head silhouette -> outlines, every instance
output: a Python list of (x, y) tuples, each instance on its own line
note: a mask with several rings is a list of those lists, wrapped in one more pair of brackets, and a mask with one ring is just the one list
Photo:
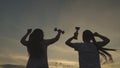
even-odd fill
[(89, 41), (93, 40), (94, 37), (92, 32), (89, 30), (85, 30), (83, 33), (83, 41), (86, 42), (91, 42)]
[(44, 36), (44, 34), (42, 30), (40, 29), (35, 29), (31, 34), (29, 38), (30, 41), (39, 41), (43, 40)]

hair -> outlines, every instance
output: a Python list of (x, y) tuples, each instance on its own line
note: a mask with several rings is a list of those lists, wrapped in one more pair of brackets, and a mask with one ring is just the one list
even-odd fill
[(38, 49), (43, 47), (40, 42), (41, 41), (43, 41), (44, 34), (42, 30), (40, 29), (36, 29), (30, 34), (29, 39), (30, 45), (28, 49), (29, 56), (37, 57), (41, 56), (39, 54), (40, 51), (41, 53), (41, 49)]
[(94, 37), (92, 32), (89, 30), (85, 30), (83, 33), (83, 40), (84, 42), (89, 41), (90, 43), (91, 40), (94, 41)]
[(29, 39), (30, 42), (38, 41), (43, 40), (44, 36), (44, 34), (42, 30), (37, 28), (38, 29), (36, 29), (30, 34)]

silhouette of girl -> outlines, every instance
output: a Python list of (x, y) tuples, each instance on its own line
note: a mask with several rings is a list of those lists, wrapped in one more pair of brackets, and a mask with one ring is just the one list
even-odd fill
[[(48, 65), (47, 51), (47, 47), (51, 44), (52, 44), (59, 40), (61, 34), (61, 30), (58, 30), (58, 33), (55, 38), (46, 40), (44, 38), (44, 34), (42, 30), (40, 29), (35, 29), (32, 33), (32, 29), (28, 29), (26, 35), (25, 33), (25, 37), (24, 35), (22, 39), (21, 38), (21, 43), (28, 48), (27, 49), (27, 50), (29, 54), (29, 58), (26, 68), (49, 68)], [(26, 39), (29, 34), (29, 40), (27, 41)]]
[[(106, 45), (109, 41), (109, 39), (99, 34), (95, 35), (97, 34), (93, 34), (90, 30), (85, 30), (83, 33), (83, 37), (82, 35), (83, 39), (83, 42), (81, 43), (73, 43), (72, 40), (75, 39), (77, 38), (75, 37), (79, 34), (76, 32), (75, 32), (73, 37), (69, 38), (66, 42), (67, 45), (73, 48), (77, 51), (78, 51), (79, 55), (79, 65), (80, 67), (78, 68), (102, 68), (100, 66), (99, 51), (98, 47), (101, 45)], [(95, 40), (94, 36), (97, 36), (103, 40), (104, 41), (101, 41), (95, 42)]]

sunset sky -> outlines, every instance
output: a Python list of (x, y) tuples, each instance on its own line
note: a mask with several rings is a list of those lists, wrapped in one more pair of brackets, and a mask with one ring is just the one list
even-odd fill
[[(43, 29), (45, 35), (44, 39), (49, 39), (55, 37), (57, 33), (54, 30), (55, 27), (65, 30), (65, 34), (61, 36), (60, 40), (48, 47), (48, 54), (49, 62), (59, 62), (64, 63), (70, 65), (75, 64), (73, 65), (77, 65), (78, 61), (78, 53), (73, 49), (65, 45), (65, 41), (70, 37), (72, 36), (75, 31), (75, 27), (77, 26), (81, 27), (80, 31), (79, 32), (79, 38), (77, 42), (82, 42), (82, 32), (87, 29), (89, 29), (94, 32), (97, 32), (103, 35), (108, 37), (111, 41), (106, 47), (120, 49), (120, 0), (0, 0), (0, 32), (1, 30), (0, 37), (0, 64), (11, 64), (26, 65), (28, 57), (28, 55), (26, 49), (20, 42), (20, 40), (24, 35), (27, 31), (27, 29), (31, 28), (33, 29), (38, 28)], [(103, 68), (119, 68), (120, 66), (120, 52), (119, 50), (116, 52), (109, 52), (113, 55), (114, 63), (103, 65), (102, 64)]]

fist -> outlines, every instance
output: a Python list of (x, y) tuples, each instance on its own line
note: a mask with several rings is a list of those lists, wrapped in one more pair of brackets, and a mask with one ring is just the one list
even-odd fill
[(73, 37), (75, 38), (73, 39), (77, 39), (78, 35), (78, 34), (79, 33), (75, 32)]

